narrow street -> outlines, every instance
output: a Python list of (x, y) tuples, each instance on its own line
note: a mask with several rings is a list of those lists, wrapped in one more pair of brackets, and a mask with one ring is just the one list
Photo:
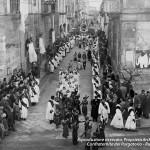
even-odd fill
[[(59, 73), (59, 68), (66, 69), (67, 69), (69, 61), (73, 59), (73, 55), (76, 51), (78, 54), (79, 50), (82, 54), (85, 50), (74, 47), (66, 56), (61, 63), (61, 65), (56, 69), (55, 70), (53, 74), (46, 75), (41, 81), (40, 85), (41, 83), (42, 92), (40, 96), (40, 102), (34, 107), (30, 107), (29, 109), (29, 113), (28, 117), (26, 121), (19, 121), (21, 122), (16, 121), (16, 126), (17, 132), (11, 132), (9, 136), (4, 139), (3, 139), (2, 143), (5, 144), (9, 141), (13, 141), (24, 140), (24, 138), (28, 139), (31, 135), (40, 134), (42, 134), (50, 136), (54, 138), (55, 139), (63, 139), (62, 135), (62, 128), (61, 128), (57, 131), (53, 130), (55, 129), (55, 124), (50, 125), (48, 121), (45, 118), (45, 113), (48, 101), (52, 95), (55, 95), (56, 87), (58, 83)], [(91, 66), (90, 62), (87, 62), (87, 65), (86, 70), (81, 70), (80, 73), (80, 83), (81, 81), (80, 91), (81, 95), (80, 100), (86, 95), (90, 96), (89, 97), (88, 99), (89, 101), (89, 107), (88, 111), (90, 116), (90, 104), (92, 91), (91, 80)], [(80, 129), (81, 133), (84, 131), (84, 126), (83, 128), (82, 124)], [(76, 68), (76, 64), (74, 61), (73, 68)], [(81, 117), (80, 115), (80, 120), (84, 120), (82, 115)], [(70, 139), (71, 137), (71, 132), (70, 134)]]
[[(76, 48), (72, 49), (70, 53), (65, 57), (60, 66), (55, 70), (54, 74), (50, 74), (45, 76), (41, 81), (41, 87), (40, 85), (42, 92), (40, 98), (40, 102), (34, 107), (30, 107), (29, 111), (29, 115), (26, 121), (24, 121), (16, 122), (16, 126), (17, 132), (11, 132), (9, 136), (4, 138), (1, 143), (0, 146), (0, 150), (25, 150), (29, 149), (36, 150), (42, 150), (53, 149), (57, 150), (62, 149), (66, 150), (75, 149), (73, 150), (80, 149), (84, 149), (84, 142), (80, 141), (78, 145), (76, 146), (73, 145), (71, 139), (72, 139), (72, 135), (71, 131), (70, 131), (68, 139), (64, 139), (62, 136), (62, 127), (60, 127), (56, 132), (55, 128), (55, 124), (50, 125), (48, 121), (45, 118), (45, 113), (48, 99), (49, 100), (51, 96), (51, 95), (55, 95), (56, 86), (58, 82), (58, 74), (59, 68), (66, 69), (67, 69), (69, 61), (72, 59), (73, 61), (73, 53), (81, 51), (81, 55), (85, 50), (74, 47)], [(80, 89), (81, 91), (81, 95), (80, 100), (82, 100), (83, 96), (87, 95), (89, 96), (88, 101), (89, 102), (88, 109), (88, 114), (90, 117), (90, 103), (92, 94), (91, 73), (91, 66), (90, 62), (87, 62), (87, 65), (86, 70), (81, 70), (80, 73), (80, 79), (81, 85)], [(105, 130), (105, 134), (107, 138), (122, 138), (126, 137), (131, 138), (131, 137), (138, 138), (143, 136), (145, 137), (149, 137), (149, 133), (150, 129), (149, 128), (145, 129), (141, 129), (140, 128), (138, 132), (129, 132), (120, 130), (120, 131), (113, 130), (109, 125), (107, 125)], [(79, 137), (84, 131), (84, 123), (80, 123), (79, 132)], [(93, 122), (93, 130), (94, 132), (97, 124)], [(122, 147), (118, 146), (117, 149), (120, 149), (123, 150), (128, 147)], [(131, 147), (127, 149), (135, 150), (137, 148), (135, 147)], [(81, 114), (80, 119), (80, 120), (84, 120), (83, 116)], [(147, 147), (143, 147), (142, 149), (147, 150), (148, 146)], [(73, 66), (75, 69), (76, 65), (75, 61)], [(110, 147), (104, 147), (106, 148), (101, 148), (104, 149), (109, 149)], [(113, 149), (117, 147), (115, 147), (111, 147), (112, 150)]]

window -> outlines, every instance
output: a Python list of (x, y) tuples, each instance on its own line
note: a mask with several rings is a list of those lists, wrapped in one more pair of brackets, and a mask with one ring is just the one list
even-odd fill
[(10, 13), (18, 13), (20, 10), (20, 0), (10, 0)]
[(33, 0), (33, 5), (36, 6), (36, 0)]
[(55, 3), (52, 3), (51, 6), (51, 11), (54, 12), (55, 12), (56, 7), (55, 9)]

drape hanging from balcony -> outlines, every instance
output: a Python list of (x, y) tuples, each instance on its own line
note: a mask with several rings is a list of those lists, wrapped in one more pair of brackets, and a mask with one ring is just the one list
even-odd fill
[(40, 53), (43, 54), (46, 52), (45, 49), (43, 38), (39, 38), (39, 41)]
[(29, 44), (29, 59), (30, 63), (35, 62), (37, 62), (37, 53), (36, 55), (35, 49), (33, 43), (33, 42)]

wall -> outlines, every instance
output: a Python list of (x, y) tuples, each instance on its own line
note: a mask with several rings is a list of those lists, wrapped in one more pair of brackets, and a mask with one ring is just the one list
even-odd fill
[(4, 16), (0, 16), (0, 58), (1, 56), (0, 63), (0, 80), (1, 80), (5, 77), (7, 76), (6, 69), (5, 64), (6, 66), (6, 55), (5, 40), (6, 42), (5, 38), (6, 40), (5, 33), (5, 17)]
[(123, 0), (123, 6), (121, 18), (122, 29), (121, 34), (122, 32), (121, 45), (121, 56), (122, 64), (130, 65), (134, 65), (132, 66), (136, 67), (136, 62), (138, 53), (142, 53), (140, 52), (148, 53), (149, 56), (150, 46), (150, 41), (149, 43), (150, 35), (150, 1), (148, 0), (131, 0), (133, 1), (127, 0)]
[(117, 16), (111, 16), (111, 21), (108, 28), (109, 28), (108, 35), (109, 47), (109, 51), (112, 59), (114, 70), (117, 70), (117, 66), (118, 66), (120, 62), (119, 63), (120, 47), (119, 43), (120, 35), (120, 20), (119, 15), (115, 15)]
[(5, 23), (5, 28), (6, 44), (6, 58), (7, 56), (6, 63), (6, 68), (10, 69), (10, 74), (8, 73), (9, 75), (13, 74), (14, 70), (21, 68), (21, 40), (19, 26), (20, 28), (20, 17), (16, 18), (15, 18), (8, 16), (7, 18), (6, 16)]

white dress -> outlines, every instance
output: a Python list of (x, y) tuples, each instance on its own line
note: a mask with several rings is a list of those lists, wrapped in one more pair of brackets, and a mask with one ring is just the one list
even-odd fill
[(50, 61), (49, 60), (50, 68), (50, 72), (53, 73), (54, 71), (54, 64)]
[(40, 89), (38, 85), (36, 84), (34, 88), (36, 93), (37, 93), (38, 99), (39, 102), (40, 94)]
[[(48, 102), (46, 112), (46, 119), (49, 120), (53, 120), (54, 118), (54, 106), (53, 108), (50, 102)], [(51, 112), (50, 113), (50, 111), (51, 111)]]
[(120, 109), (117, 108), (116, 111), (115, 115), (112, 120), (110, 125), (115, 127), (116, 128), (120, 129), (124, 128), (123, 122), (123, 118), (122, 113), (120, 110)]
[(131, 111), (129, 115), (125, 124), (125, 128), (129, 130), (135, 130), (136, 128), (136, 124), (134, 111)]
[(39, 101), (39, 93), (40, 93), (39, 89), (35, 84), (34, 89), (36, 93), (35, 95), (34, 93), (34, 98), (36, 103), (40, 102)]
[[(51, 105), (51, 102), (48, 101), (47, 105), (46, 114), (46, 119), (49, 120), (53, 120), (54, 118), (54, 114), (55, 110), (54, 107), (56, 107)], [(59, 103), (53, 100), (52, 100), (54, 104), (54, 105), (58, 105)], [(51, 113), (49, 112), (52, 111)]]
[(108, 115), (110, 112), (110, 108), (108, 103), (106, 101), (105, 104), (107, 107), (107, 109), (106, 109), (101, 102), (99, 105), (98, 114), (100, 115), (100, 119), (101, 121), (106, 120), (106, 124), (108, 121)]
[(19, 99), (19, 108), (21, 108), (20, 113), (21, 111), (21, 117), (22, 119), (26, 119), (28, 115), (29, 102), (27, 98), (22, 98), (22, 102), (21, 103)]
[(38, 96), (35, 94), (34, 93), (31, 88), (31, 86), (29, 90), (30, 100), (31, 98), (31, 103), (38, 103)]

